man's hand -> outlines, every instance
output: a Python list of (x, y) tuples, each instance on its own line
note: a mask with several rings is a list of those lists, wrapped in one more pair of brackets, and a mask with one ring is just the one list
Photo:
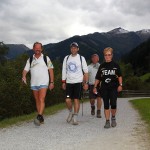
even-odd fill
[(65, 90), (66, 90), (66, 83), (62, 83), (62, 89)]
[(120, 92), (121, 92), (123, 88), (121, 88), (123, 87), (119, 85), (117, 91)]
[(22, 82), (27, 85), (26, 77), (22, 77)]
[(93, 89), (93, 93), (96, 94), (97, 92), (97, 88), (95, 86)]
[(83, 88), (86, 92), (88, 89), (88, 84), (86, 83), (84, 83)]
[(50, 83), (49, 86), (50, 92), (54, 87), (54, 83)]

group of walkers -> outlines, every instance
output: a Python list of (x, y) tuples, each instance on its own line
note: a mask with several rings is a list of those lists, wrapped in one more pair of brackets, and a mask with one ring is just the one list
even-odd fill
[[(101, 64), (99, 64), (99, 58), (98, 54), (93, 54), (91, 57), (91, 63), (88, 67), (84, 57), (79, 54), (79, 47), (77, 43), (73, 42), (70, 47), (71, 54), (66, 56), (63, 61), (62, 72), (62, 89), (66, 91), (66, 105), (68, 109), (68, 113), (67, 122), (75, 125), (79, 125), (78, 119), (78, 115), (80, 108), (80, 101), (83, 91), (89, 90), (89, 96), (91, 107), (91, 115), (95, 115), (96, 112), (96, 118), (101, 118), (101, 114), (102, 98), (104, 105), (104, 112), (106, 120), (104, 127), (105, 128), (115, 127), (117, 125), (116, 121), (117, 99), (118, 92), (122, 91), (122, 77), (120, 68), (118, 64), (113, 61), (113, 49), (110, 47), (105, 48), (103, 52), (105, 61)], [(33, 93), (35, 99), (37, 111), (37, 115), (34, 122), (37, 125), (44, 123), (44, 119), (43, 115), (45, 106), (45, 100), (46, 94), (48, 87), (51, 91), (54, 87), (54, 78), (53, 65), (49, 57), (42, 54), (43, 47), (41, 43), (37, 42), (33, 46), (34, 55), (30, 57), (27, 61), (24, 69), (22, 75), (22, 80), (26, 85), (26, 75), (30, 70), (31, 76), (31, 89)], [(95, 105), (95, 100), (97, 100), (97, 108)]]

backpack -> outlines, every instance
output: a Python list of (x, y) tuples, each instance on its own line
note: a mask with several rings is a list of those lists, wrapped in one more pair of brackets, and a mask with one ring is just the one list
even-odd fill
[[(44, 54), (43, 58), (46, 65), (47, 67), (47, 56), (45, 55)], [(33, 60), (33, 56), (32, 55), (29, 59), (30, 67), (31, 69), (31, 64)]]
[[(84, 74), (82, 62), (82, 56), (80, 54), (80, 58), (82, 70), (83, 76)], [(67, 64), (67, 62), (70, 55), (68, 55), (66, 59), (66, 66)], [(67, 68), (67, 66), (65, 67)]]

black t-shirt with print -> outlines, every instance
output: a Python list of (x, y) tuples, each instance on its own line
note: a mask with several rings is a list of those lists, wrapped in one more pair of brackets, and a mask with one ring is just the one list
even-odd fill
[(101, 64), (99, 68), (95, 78), (96, 78), (96, 79), (101, 81), (101, 88), (113, 87), (117, 87), (119, 85), (118, 81), (118, 77), (122, 76), (120, 68), (118, 64), (113, 61), (109, 62), (105, 62)]

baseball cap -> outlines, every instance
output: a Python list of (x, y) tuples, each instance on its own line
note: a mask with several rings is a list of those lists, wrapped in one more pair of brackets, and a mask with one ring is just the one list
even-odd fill
[(75, 46), (73, 47), (79, 47), (77, 43), (75, 42), (74, 42), (70, 44), (70, 48), (71, 47)]

